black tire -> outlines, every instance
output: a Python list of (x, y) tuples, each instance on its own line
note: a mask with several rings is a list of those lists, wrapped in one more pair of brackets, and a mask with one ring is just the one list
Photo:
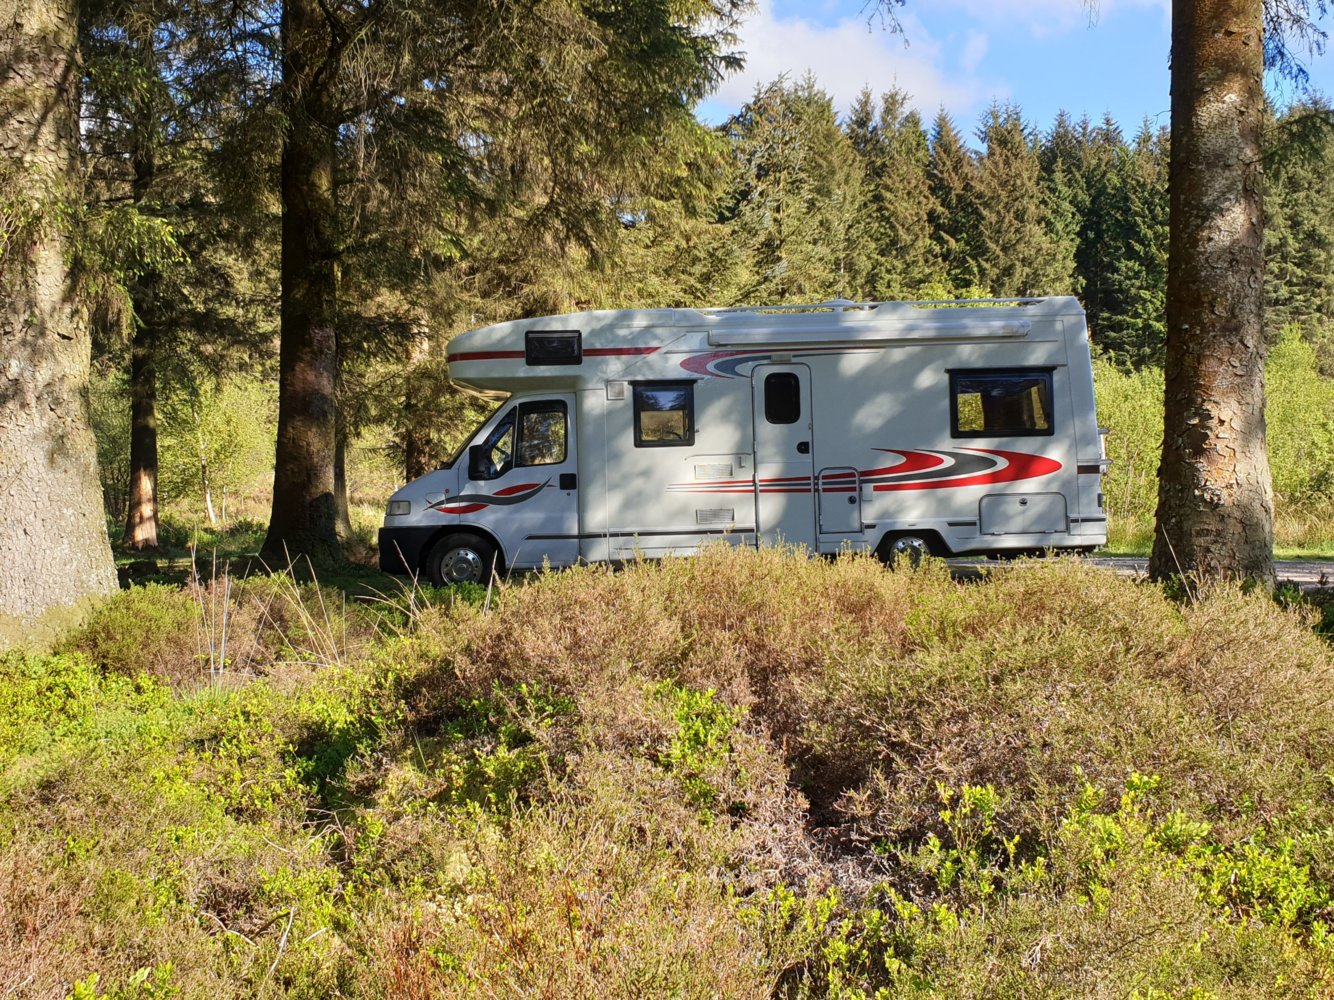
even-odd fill
[(486, 584), (490, 578), (493, 567), (498, 568), (495, 547), (486, 539), (470, 533), (461, 533), (447, 536), (435, 544), (427, 555), (424, 566), (425, 574), (431, 583), (437, 586), (448, 586), (460, 583)]

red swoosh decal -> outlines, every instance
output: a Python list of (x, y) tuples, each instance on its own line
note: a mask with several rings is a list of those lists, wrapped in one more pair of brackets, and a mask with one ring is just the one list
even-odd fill
[(1063, 467), (1060, 462), (1043, 456), (1000, 450), (972, 448), (961, 449), (1003, 458), (1008, 464), (1003, 468), (979, 474), (953, 479), (942, 479), (917, 482), (892, 483), (876, 485), (873, 490), (877, 492), (929, 489), (958, 488), (980, 485), (989, 485), (1042, 477), (1058, 471)]

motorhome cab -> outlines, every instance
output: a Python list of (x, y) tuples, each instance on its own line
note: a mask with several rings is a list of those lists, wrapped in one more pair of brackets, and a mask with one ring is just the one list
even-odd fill
[(1086, 322), (1075, 298), (955, 302), (828, 303), (797, 307), (600, 311), (502, 323), (459, 335), (450, 344), (450, 376), (464, 387), (509, 395), (450, 464), (408, 484), (392, 496), (379, 540), (381, 568), (442, 583), (486, 579), (491, 571), (694, 553), (707, 542), (755, 546), (791, 544), (819, 553), (866, 549), (884, 557), (1095, 548), (1107, 539), (1100, 484), (1104, 458), (1096, 417)]

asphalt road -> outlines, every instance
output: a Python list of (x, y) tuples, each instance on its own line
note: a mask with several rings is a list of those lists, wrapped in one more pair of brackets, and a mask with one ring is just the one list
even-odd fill
[[(1292, 583), (1304, 591), (1334, 586), (1334, 561), (1322, 560), (1291, 560), (1275, 562), (1276, 575), (1279, 584)], [(1143, 557), (1101, 556), (1097, 557), (1084, 557), (1094, 564), (1111, 569), (1124, 577), (1141, 577), (1146, 574), (1148, 559)], [(1006, 564), (980, 559), (949, 559), (948, 563), (955, 574), (963, 579), (977, 575), (983, 568)]]

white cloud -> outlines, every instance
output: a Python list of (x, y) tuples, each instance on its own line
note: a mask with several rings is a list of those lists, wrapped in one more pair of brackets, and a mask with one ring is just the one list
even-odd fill
[(974, 74), (987, 53), (989, 46), (989, 40), (986, 35), (975, 32), (970, 34), (964, 46), (959, 60), (960, 68), (969, 75)]
[(796, 82), (809, 70), (841, 111), (845, 111), (865, 85), (878, 94), (896, 86), (911, 94), (915, 106), (929, 119), (941, 105), (956, 111), (974, 108), (1008, 89), (1003, 83), (978, 79), (977, 70), (987, 48), (987, 38), (980, 34), (972, 35), (963, 47), (946, 46), (933, 39), (908, 8), (901, 17), (904, 34), (892, 34), (862, 12), (827, 25), (802, 17), (776, 17), (771, 0), (761, 0), (755, 13), (741, 25), (739, 47), (746, 55), (745, 71), (726, 79), (708, 104), (731, 111), (748, 101), (757, 86), (784, 75)]
[(1160, 11), (1164, 24), (1170, 23), (1170, 0), (1024, 0), (934, 0), (937, 10), (957, 10), (962, 17), (978, 24), (1022, 25), (1033, 38), (1044, 39), (1096, 25), (1122, 11), (1130, 9), (1156, 9)]

